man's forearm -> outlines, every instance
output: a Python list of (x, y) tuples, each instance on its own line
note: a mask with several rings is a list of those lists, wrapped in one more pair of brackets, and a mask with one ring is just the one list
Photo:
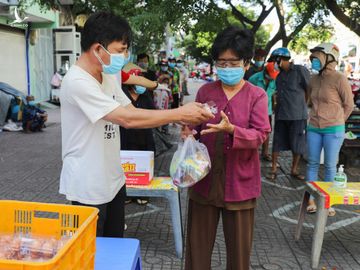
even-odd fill
[(155, 89), (157, 86), (157, 82), (155, 81), (148, 80), (148, 79), (142, 76), (140, 76), (130, 75), (129, 79), (125, 82), (123, 83), (126, 84), (135, 85), (139, 85), (145, 87), (149, 89)]
[(112, 112), (104, 118), (104, 120), (112, 122), (121, 126), (125, 128), (152, 128), (164, 125), (173, 122), (177, 122), (181, 121), (181, 117), (177, 109), (169, 110), (148, 110), (135, 108), (131, 106), (125, 107), (119, 107)]

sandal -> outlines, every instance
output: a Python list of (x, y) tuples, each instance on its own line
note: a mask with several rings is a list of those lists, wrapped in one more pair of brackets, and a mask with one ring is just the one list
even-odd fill
[(317, 209), (317, 208), (315, 204), (311, 204), (307, 206), (306, 210), (308, 214), (312, 214), (316, 213)]
[(266, 175), (266, 179), (273, 181), (275, 181), (277, 177), (277, 172), (270, 172), (270, 173)]
[(328, 216), (331, 217), (332, 217), (336, 215), (336, 212), (334, 208), (330, 207), (328, 211)]
[(269, 154), (265, 155), (262, 155), (262, 159), (265, 161), (271, 162), (272, 160), (272, 156)]
[(298, 180), (304, 181), (305, 180), (305, 176), (300, 174), (301, 173), (291, 173), (291, 175), (290, 173), (291, 177), (296, 178)]
[(145, 205), (148, 204), (148, 200), (140, 199), (138, 199), (136, 200), (137, 204), (141, 205)]

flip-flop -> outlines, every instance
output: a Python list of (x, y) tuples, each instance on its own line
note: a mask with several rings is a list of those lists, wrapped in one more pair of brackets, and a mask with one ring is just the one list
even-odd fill
[(270, 154), (266, 155), (262, 155), (262, 159), (265, 161), (267, 161), (271, 162), (272, 160), (272, 158)]
[(141, 205), (145, 205), (148, 204), (148, 200), (140, 199), (138, 199), (136, 200), (137, 204)]
[(334, 208), (330, 207), (328, 211), (328, 216), (331, 217), (332, 217), (336, 215), (336, 212)]
[(312, 214), (316, 213), (317, 209), (316, 205), (312, 204), (313, 205), (308, 205), (306, 209), (306, 210), (308, 214)]
[(266, 175), (266, 179), (273, 181), (275, 181), (277, 177), (277, 172), (271, 172)]
[(305, 176), (304, 176), (299, 173), (292, 173), (290, 174), (292, 178), (293, 177), (299, 180), (304, 181), (305, 180)]

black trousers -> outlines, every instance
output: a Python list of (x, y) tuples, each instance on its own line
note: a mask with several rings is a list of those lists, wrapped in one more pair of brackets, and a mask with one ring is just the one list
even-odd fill
[(94, 207), (99, 208), (99, 217), (97, 223), (97, 236), (104, 237), (113, 237), (122, 238), (124, 233), (125, 217), (125, 210), (124, 212), (126, 193), (126, 186), (124, 185), (117, 194), (113, 200), (108, 203), (103, 204), (99, 205), (93, 205), (83, 204), (76, 201), (72, 201), (72, 204), (75, 205)]
[(172, 109), (177, 108), (179, 107), (180, 101), (180, 93), (175, 93), (177, 94), (173, 94), (173, 101), (171, 107)]

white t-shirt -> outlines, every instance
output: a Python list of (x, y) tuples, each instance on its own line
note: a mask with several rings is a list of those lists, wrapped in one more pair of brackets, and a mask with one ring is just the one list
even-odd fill
[(120, 106), (128, 106), (131, 102), (123, 92), (116, 76), (103, 74), (103, 81), (101, 85), (94, 77), (78, 66), (74, 65), (69, 70), (62, 81), (60, 93), (61, 106), (62, 140), (62, 153), (63, 165), (60, 180), (60, 193), (65, 195), (68, 200), (94, 205), (103, 204), (111, 201), (125, 183), (125, 177), (121, 167), (120, 158), (120, 135), (119, 126), (103, 120), (103, 117)]

